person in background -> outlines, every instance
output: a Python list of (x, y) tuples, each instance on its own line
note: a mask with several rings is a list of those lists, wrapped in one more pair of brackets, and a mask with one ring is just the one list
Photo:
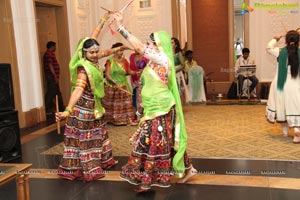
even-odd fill
[(98, 59), (105, 57), (121, 49), (119, 48), (100, 51), (99, 44), (96, 40), (109, 16), (108, 13), (103, 16), (98, 25), (90, 36), (79, 40), (76, 50), (69, 64), (71, 80), (71, 96), (67, 107), (64, 112), (60, 112), (56, 113), (56, 120), (67, 119), (64, 132), (64, 150), (63, 157), (59, 165), (58, 171), (58, 175), (69, 180), (74, 180), (78, 178), (83, 179), (84, 183), (101, 178), (105, 176), (105, 170), (110, 168), (118, 163), (112, 156), (112, 145), (108, 135), (107, 126), (104, 117), (105, 111), (100, 101), (104, 96), (104, 88), (103, 71), (98, 62)]
[[(146, 58), (138, 52), (136, 51), (130, 55), (130, 69), (135, 72), (137, 72), (137, 75), (132, 75), (131, 78), (131, 82), (133, 89), (133, 102), (134, 114), (137, 111), (141, 109), (142, 102), (141, 93), (142, 88), (141, 77), (142, 70), (144, 69), (148, 62), (148, 59)], [(135, 120), (139, 121), (138, 120), (139, 116), (135, 115)]]
[(64, 111), (65, 107), (63, 103), (62, 93), (61, 93), (59, 85), (60, 67), (55, 55), (56, 47), (56, 43), (52, 41), (48, 41), (50, 42), (47, 42), (47, 50), (44, 55), (43, 58), (44, 69), (45, 77), (47, 84), (47, 88), (45, 96), (45, 105), (46, 113), (50, 113), (54, 112), (55, 108), (54, 105), (56, 94), (58, 97), (58, 101), (59, 111)]
[(249, 72), (242, 71), (241, 67), (239, 66), (254, 65), (255, 63), (255, 62), (253, 58), (249, 56), (250, 54), (250, 50), (247, 48), (243, 48), (243, 51), (242, 49), (243, 56), (239, 57), (236, 62), (235, 65), (235, 74), (238, 80), (239, 91), (239, 95), (243, 97), (247, 97), (248, 95), (244, 92), (243, 91), (243, 84), (245, 79), (247, 78), (251, 81), (251, 85), (249, 87), (250, 93), (252, 97), (256, 98), (256, 93), (255, 95), (254, 89), (258, 83), (258, 80), (256, 76), (255, 75), (255, 71), (250, 73), (249, 75)]
[(188, 77), (189, 82), (188, 86), (190, 101), (193, 102), (204, 102), (206, 101), (205, 88), (205, 83), (204, 76), (205, 78), (205, 73), (202, 67), (198, 65), (196, 61), (193, 58), (193, 51), (188, 49), (185, 53), (185, 59), (186, 57), (185, 66), (185, 73), (188, 74), (189, 79)]
[[(139, 73), (130, 69), (128, 60), (123, 56), (124, 50), (120, 49), (115, 52), (113, 56), (108, 59), (105, 65), (106, 69), (105, 70), (106, 79), (105, 86), (105, 96), (102, 100), (102, 103), (106, 111), (105, 116), (107, 122), (116, 125), (138, 125), (134, 118), (132, 102), (132, 90), (131, 86), (127, 83), (127, 75), (138, 75)], [(113, 48), (123, 47), (123, 44), (118, 42), (112, 45), (112, 49)]]
[[(278, 60), (278, 66), (277, 79), (273, 79), (277, 81), (276, 89), (273, 102), (275, 102), (275, 109), (267, 116), (270, 121), (274, 120), (276, 117), (276, 121), (282, 123), (287, 123), (289, 127), (294, 128), (294, 134), (293, 143), (300, 143), (300, 83), (300, 60), (299, 39), (299, 35), (296, 30), (288, 31), (285, 37), (286, 45), (283, 49), (275, 48), (272, 49), (276, 55), (279, 55)], [(283, 129), (283, 134), (286, 135), (289, 133)], [(272, 109), (268, 103), (267, 111)], [(279, 39), (279, 37), (276, 38)]]
[(242, 55), (242, 50), (244, 47), (242, 41), (242, 39), (241, 38), (237, 38), (237, 39), (234, 45), (235, 52), (236, 58), (235, 60), (242, 56), (243, 54)]
[(179, 40), (176, 38), (173, 37), (171, 38), (173, 51), (174, 57), (175, 66), (176, 72), (176, 77), (182, 103), (184, 104), (190, 101), (188, 94), (188, 90), (186, 82), (185, 74), (182, 72), (184, 72), (185, 64), (183, 53), (181, 48)]
[(176, 177), (181, 178), (180, 182), (185, 182), (197, 172), (193, 167), (185, 151), (186, 149), (187, 137), (180, 98), (176, 80), (173, 51), (170, 36), (164, 31), (155, 32), (150, 34), (150, 39), (146, 45), (128, 31), (122, 23), (123, 19), (122, 13), (117, 12), (113, 15), (117, 22), (117, 30), (134, 48), (137, 51), (145, 57), (150, 60), (148, 65), (144, 69), (141, 76), (143, 85), (142, 92), (143, 112), (139, 109), (139, 114), (144, 116), (140, 120), (139, 126), (137, 130), (130, 139), (133, 149), (126, 165), (122, 167), (120, 176), (128, 182), (140, 186), (134, 191), (141, 192), (147, 191), (153, 186), (166, 187), (170, 187), (170, 177), (175, 173)]

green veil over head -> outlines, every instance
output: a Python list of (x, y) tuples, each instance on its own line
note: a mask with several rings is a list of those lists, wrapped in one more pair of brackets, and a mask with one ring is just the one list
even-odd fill
[(96, 118), (98, 118), (102, 117), (105, 111), (103, 107), (102, 108), (101, 100), (104, 96), (104, 89), (103, 72), (96, 67), (93, 63), (87, 60), (83, 57), (83, 51), (82, 51), (84, 43), (88, 40), (93, 38), (83, 38), (79, 40), (76, 50), (70, 61), (69, 66), (70, 73), (71, 79), (71, 91), (72, 93), (75, 88), (77, 77), (77, 68), (80, 67), (84, 67), (88, 77), (88, 81), (90, 84), (92, 92), (94, 95), (95, 100), (94, 113)]
[(176, 173), (177, 177), (182, 178), (184, 175), (185, 168), (184, 161), (184, 156), (186, 148), (187, 138), (184, 119), (180, 97), (178, 88), (176, 80), (176, 75), (174, 63), (174, 58), (172, 46), (171, 42), (171, 38), (167, 32), (163, 31), (153, 33), (155, 42), (160, 51), (166, 54), (170, 62), (169, 67), (168, 82), (168, 86), (175, 100), (176, 118), (174, 142), (174, 148), (176, 152), (172, 162), (173, 167)]

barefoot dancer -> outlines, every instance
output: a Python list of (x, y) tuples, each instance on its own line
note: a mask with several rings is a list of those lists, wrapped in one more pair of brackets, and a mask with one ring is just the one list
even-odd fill
[(101, 104), (101, 99), (104, 95), (104, 90), (103, 73), (98, 64), (98, 59), (110, 55), (121, 48), (100, 51), (99, 44), (95, 39), (99, 34), (105, 22), (108, 18), (108, 14), (105, 14), (91, 36), (80, 40), (78, 44), (77, 49), (69, 63), (72, 89), (72, 93), (67, 107), (65, 111), (56, 113), (56, 119), (59, 120), (67, 118), (64, 134), (65, 135), (64, 144), (64, 153), (58, 169), (58, 174), (63, 178), (74, 180), (77, 178), (81, 178), (86, 182), (101, 178), (106, 174), (104, 170), (113, 166), (118, 163), (112, 156), (112, 146), (106, 128), (106, 123), (103, 117), (104, 110)]
[[(300, 60), (299, 37), (297, 31), (292, 30), (288, 31), (285, 37), (286, 41), (286, 46), (281, 49), (278, 48), (276, 49), (278, 57), (278, 68), (277, 77), (273, 80), (276, 80), (276, 90), (271, 91), (274, 95), (275, 99), (273, 100), (275, 103), (272, 110), (269, 104), (267, 108), (269, 112), (268, 115), (268, 119), (273, 122), (276, 118), (276, 122), (287, 123), (290, 128), (294, 128), (294, 135), (293, 142), (299, 145), (300, 141), (300, 81)], [(286, 129), (285, 135), (287, 135), (287, 131)]]
[(181, 103), (177, 85), (174, 63), (174, 59), (170, 37), (165, 31), (161, 31), (150, 34), (150, 40), (147, 45), (142, 44), (141, 41), (127, 31), (122, 22), (123, 17), (121, 13), (115, 13), (113, 17), (117, 20), (118, 31), (134, 48), (138, 52), (150, 60), (149, 64), (145, 67), (142, 73), (142, 81), (143, 85), (142, 92), (143, 116), (140, 121), (139, 127), (130, 140), (133, 144), (133, 150), (126, 165), (122, 167), (121, 177), (131, 183), (139, 186), (135, 191), (140, 192), (149, 190), (151, 186), (170, 187), (170, 177), (175, 173), (176, 177), (183, 178), (180, 182), (185, 182), (190, 177), (196, 173), (196, 171), (189, 162), (189, 160), (185, 152), (187, 139)]

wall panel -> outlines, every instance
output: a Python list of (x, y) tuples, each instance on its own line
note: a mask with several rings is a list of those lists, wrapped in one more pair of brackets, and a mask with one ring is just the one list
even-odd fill
[(228, 21), (229, 15), (228, 10), (228, 1), (219, 1), (203, 0), (199, 1), (193, 0), (195, 1), (191, 1), (192, 15), (192, 23), (193, 31), (192, 36), (194, 55), (195, 59), (204, 69), (206, 73), (213, 72), (210, 77), (215, 81), (229, 81), (230, 76), (228, 72), (229, 64), (229, 45), (228, 41), (229, 37), (229, 30)]

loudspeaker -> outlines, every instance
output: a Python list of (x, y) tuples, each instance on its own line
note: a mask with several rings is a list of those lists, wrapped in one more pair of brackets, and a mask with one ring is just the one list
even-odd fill
[(7, 162), (21, 157), (22, 155), (21, 150), (20, 137), (20, 133), (18, 119), (18, 112), (14, 110), (15, 111), (0, 112), (0, 162)]
[(13, 88), (12, 79), (11, 68), (10, 64), (2, 63), (0, 63), (0, 111), (4, 111), (13, 110), (15, 109), (14, 101)]

